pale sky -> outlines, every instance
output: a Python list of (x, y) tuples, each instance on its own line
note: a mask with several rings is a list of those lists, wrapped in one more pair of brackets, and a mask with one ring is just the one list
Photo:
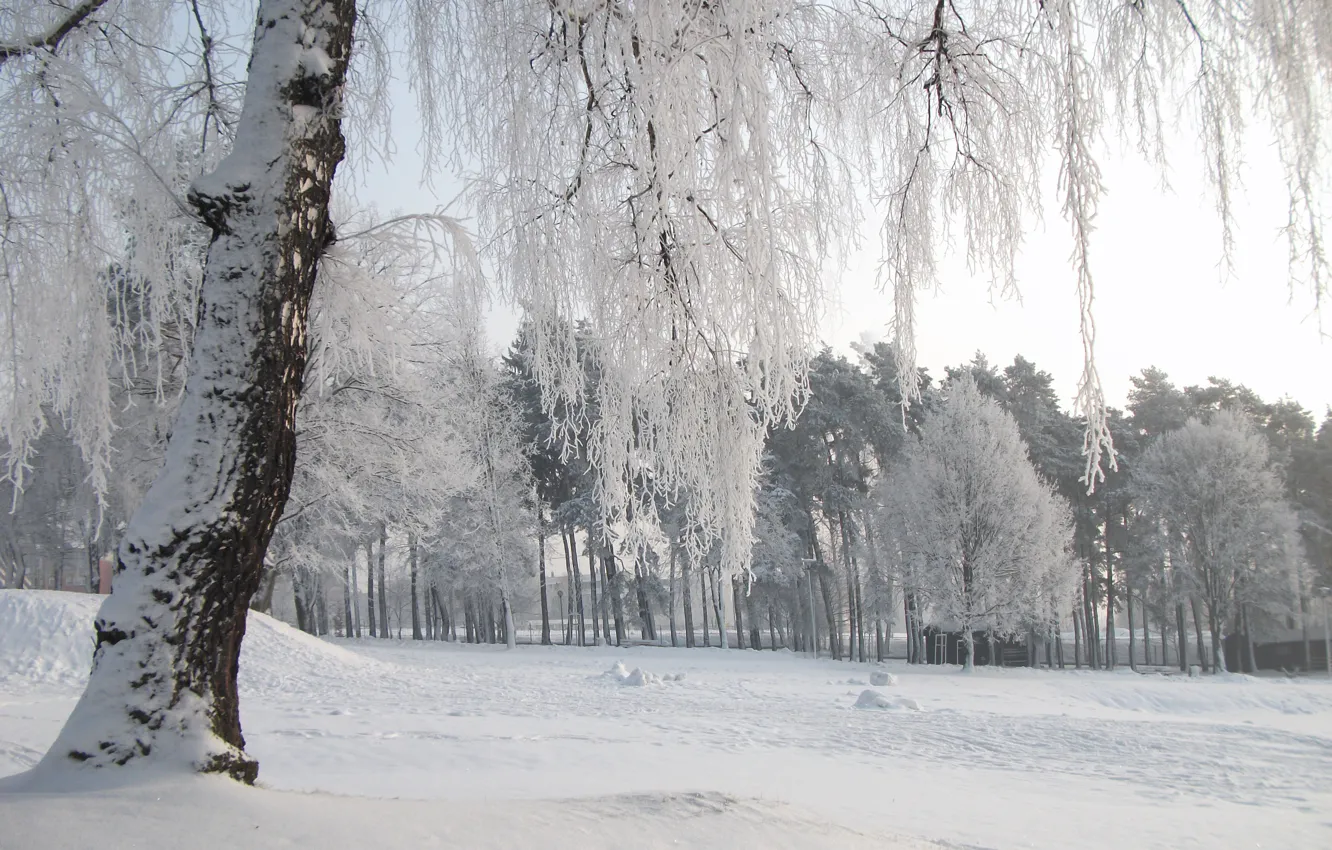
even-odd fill
[[(1131, 155), (1107, 149), (1102, 163), (1107, 194), (1101, 205), (1091, 248), (1096, 283), (1097, 363), (1110, 405), (1123, 406), (1131, 377), (1152, 364), (1165, 370), (1178, 387), (1204, 383), (1211, 374), (1248, 386), (1265, 399), (1296, 398), (1320, 421), (1332, 400), (1332, 339), (1323, 339), (1307, 286), (1290, 291), (1286, 246), (1278, 231), (1286, 217), (1276, 157), (1260, 145), (1249, 145), (1244, 190), (1237, 196), (1234, 275), (1222, 281), (1220, 225), (1197, 158), (1184, 147), (1174, 156), (1170, 190), (1163, 190), (1155, 172)], [(978, 349), (1001, 367), (1020, 354), (1052, 374), (1065, 406), (1071, 405), (1082, 357), (1067, 224), (1059, 217), (1052, 180), (1044, 222), (1034, 220), (1019, 260), (1018, 277), (1022, 302), (991, 300), (986, 281), (972, 276), (961, 261), (952, 258), (941, 264), (942, 291), (922, 294), (917, 312), (919, 362), (938, 378), (946, 366), (968, 361)], [(821, 334), (826, 342), (848, 353), (851, 341), (886, 337), (892, 297), (876, 290), (874, 224), (866, 223), (866, 250), (852, 261), (830, 301)], [(375, 203), (381, 211), (431, 211), (452, 201), (460, 190), (457, 180), (439, 179), (433, 191), (419, 184), (420, 165), (407, 142), (390, 168), (365, 180), (356, 192), (360, 202)], [(488, 332), (497, 348), (505, 348), (517, 329), (517, 315), (503, 304), (491, 311)], [(410, 102), (402, 99), (399, 114), (410, 112)], [(1332, 334), (1331, 313), (1322, 322)], [(415, 138), (410, 129), (398, 138)]]
[[(1212, 375), (1247, 385), (1268, 401), (1290, 395), (1321, 419), (1332, 398), (1332, 339), (1322, 336), (1311, 292), (1301, 283), (1291, 292), (1286, 244), (1278, 232), (1286, 214), (1275, 156), (1260, 150), (1254, 155), (1237, 208), (1233, 273), (1223, 281), (1221, 231), (1214, 204), (1198, 173), (1200, 163), (1180, 157), (1165, 192), (1150, 167), (1122, 156), (1108, 156), (1104, 167), (1107, 196), (1101, 206), (1091, 248), (1096, 287), (1097, 364), (1110, 405), (1123, 405), (1131, 377), (1152, 364), (1165, 370), (1177, 385), (1203, 384)], [(1075, 280), (1068, 260), (1072, 246), (1067, 225), (1052, 202), (1043, 223), (1034, 222), (1018, 264), (1021, 303), (990, 297), (986, 280), (974, 278), (958, 259), (943, 268), (941, 293), (921, 293), (917, 314), (919, 359), (936, 376), (980, 350), (1001, 367), (1019, 353), (1053, 375), (1063, 400), (1070, 403), (1082, 368)], [(833, 345), (843, 345), (865, 333), (884, 338), (892, 300), (875, 288), (873, 245), (843, 280), (841, 301), (825, 321), (825, 335)], [(1323, 317), (1323, 328), (1332, 333), (1331, 313)]]

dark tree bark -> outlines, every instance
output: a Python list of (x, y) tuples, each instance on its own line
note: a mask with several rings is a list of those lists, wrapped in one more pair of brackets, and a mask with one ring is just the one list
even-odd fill
[(1084, 575), (1083, 614), (1084, 642), (1087, 652), (1087, 665), (1094, 669), (1099, 669), (1101, 665), (1101, 646), (1100, 641), (1099, 618), (1096, 612), (1095, 597), (1095, 588), (1096, 582), (1091, 573), (1091, 565), (1088, 561)]
[(1244, 658), (1241, 665), (1243, 673), (1257, 673), (1256, 661), (1248, 613), (1248, 604), (1241, 606), (1241, 619), (1242, 623)]
[(353, 548), (349, 562), (350, 576), (349, 586), (351, 601), (354, 636), (358, 638), (361, 636), (361, 626), (359, 614), (359, 606), (356, 595), (358, 591), (358, 579), (356, 565), (356, 549)]
[[(602, 632), (605, 644), (609, 645), (611, 641), (610, 620), (610, 608), (612, 589), (609, 579), (608, 566), (604, 557), (602, 555), (599, 580), (601, 585), (600, 609)], [(594, 553), (591, 532), (589, 529), (589, 540), (588, 555), (591, 570), (598, 571), (597, 562), (598, 556)]]
[(1076, 607), (1073, 613), (1073, 618), (1075, 642), (1074, 653), (1075, 659), (1075, 668), (1080, 669), (1082, 666), (1082, 660), (1081, 647), (1083, 642), (1082, 638), (1081, 615)]
[(668, 621), (672, 647), (678, 647), (678, 640), (676, 614), (676, 589), (677, 547), (673, 541), (670, 548), (669, 581), (668, 593), (669, 597), (668, 612)]
[(820, 589), (824, 605), (824, 611), (826, 619), (830, 655), (835, 660), (841, 660), (842, 652), (841, 629), (836, 616), (832, 593), (829, 588), (828, 569), (820, 569), (818, 573)]
[(1178, 661), (1179, 667), (1182, 672), (1186, 672), (1188, 668), (1187, 659), (1187, 633), (1185, 627), (1185, 620), (1183, 600), (1176, 603), (1176, 634)]
[(436, 633), (436, 614), (435, 607), (432, 600), (433, 586), (427, 585), (426, 589), (423, 595), (424, 601), (425, 623), (425, 636), (426, 640), (434, 640)]
[(344, 614), (343, 630), (343, 634), (346, 638), (351, 636), (352, 610), (351, 588), (350, 569), (349, 565), (344, 564), (343, 577)]
[(379, 525), (378, 569), (379, 602), (381, 637), (387, 639), (391, 637), (388, 614), (386, 587), (386, 559), (387, 527), (382, 521)]
[(1199, 663), (1204, 673), (1210, 672), (1208, 657), (1204, 644), (1203, 631), (1203, 620), (1200, 614), (1198, 602), (1196, 597), (1190, 597), (1190, 607), (1194, 626)]
[(735, 610), (736, 640), (736, 648), (745, 650), (744, 620), (739, 587), (738, 578), (732, 578), (732, 603)]
[(611, 605), (614, 621), (616, 642), (617, 646), (624, 645), (626, 638), (626, 633), (623, 609), (623, 570), (618, 567), (615, 555), (608, 552), (603, 562), (607, 572), (608, 584), (611, 591)]
[(1141, 615), (1142, 629), (1142, 637), (1144, 648), (1144, 665), (1148, 666), (1152, 666), (1152, 659), (1151, 655), (1152, 649), (1150, 638), (1149, 625), (1149, 618), (1150, 614), (1147, 602), (1147, 592), (1145, 588), (1142, 595)]
[(418, 641), (423, 639), (420, 621), (420, 612), (418, 598), (418, 542), (415, 532), (409, 532), (408, 537), (410, 580), (410, 602), (412, 639)]
[(321, 585), (318, 589), (316, 602), (318, 627), (317, 634), (321, 636), (328, 635), (330, 631), (325, 590)]
[(655, 640), (656, 636), (649, 598), (646, 589), (646, 568), (641, 559), (635, 559), (635, 573), (634, 578), (636, 598), (639, 611), (641, 635), (644, 640)]
[(367, 634), (371, 637), (378, 637), (376, 626), (375, 593), (375, 576), (373, 554), (373, 538), (367, 537), (365, 544), (365, 548), (367, 559), (366, 569), (367, 583)]
[(694, 621), (691, 596), (690, 571), (690, 560), (688, 551), (684, 551), (681, 563), (681, 580), (685, 638), (685, 648), (694, 648), (696, 644), (694, 629)]
[[(593, 628), (593, 645), (601, 645), (604, 635), (601, 626), (601, 620), (599, 613), (602, 609), (600, 605), (598, 587), (599, 583), (595, 557), (592, 552), (589, 532), (589, 544), (586, 552), (588, 559), (588, 574), (591, 616)], [(577, 545), (576, 526), (570, 526), (570, 539), (573, 545)]]
[[(579, 553), (577, 547), (577, 541), (571, 528), (568, 533), (568, 549), (573, 575), (573, 592), (576, 603), (578, 630), (578, 636), (577, 645), (586, 646), (586, 621)], [(573, 613), (573, 606), (571, 606), (571, 617)]]
[(912, 614), (912, 594), (904, 588), (903, 600), (904, 604), (904, 619), (908, 642), (907, 659), (909, 664), (919, 663), (919, 659), (916, 651), (915, 624)]
[(437, 638), (440, 640), (447, 640), (451, 623), (450, 625), (448, 614), (443, 604), (437, 587), (432, 584), (430, 591), (430, 599), (437, 613), (439, 621), (439, 627), (437, 630)]
[(298, 567), (292, 576), (293, 594), (293, 600), (297, 621), (297, 627), (302, 631), (309, 633), (313, 632), (313, 628), (310, 624), (310, 616), (306, 602), (304, 589), (302, 585), (301, 571)]
[(549, 612), (545, 550), (546, 531), (544, 513), (544, 508), (538, 503), (537, 516), (538, 540), (539, 590), (541, 618), (541, 645), (551, 645)]
[(1135, 627), (1133, 600), (1133, 596), (1132, 591), (1126, 588), (1125, 600), (1126, 604), (1126, 612), (1128, 620), (1129, 641), (1129, 665), (1131, 669), (1137, 671), (1136, 650), (1136, 645), (1137, 641)]
[(567, 610), (562, 610), (561, 614), (563, 621), (563, 636), (565, 645), (571, 645), (573, 636), (574, 589), (572, 568), (567, 538), (563, 546), (566, 568), (566, 595), (568, 602)]
[(212, 232), (200, 292), (190, 369), (161, 472), (126, 530), (118, 553), (115, 588), (95, 620), (96, 648), (89, 686), (47, 757), (101, 766), (122, 765), (174, 746), (158, 746), (165, 739), (189, 739), (198, 756), (193, 768), (253, 783), (259, 765), (244, 752), (236, 674), (249, 604), (262, 575), (264, 554), (288, 496), (295, 458), (295, 413), (306, 362), (306, 325), (318, 260), (333, 237), (328, 211), (330, 185), (345, 150), (340, 127), (342, 87), (349, 61), (356, 10), (353, 0), (260, 0), (250, 64), (265, 71), (250, 76), (231, 154), (212, 173), (195, 180), (188, 199)]
[(1106, 571), (1105, 580), (1106, 608), (1105, 663), (1106, 669), (1114, 669), (1117, 662), (1117, 646), (1115, 634), (1115, 618), (1114, 614), (1116, 596), (1114, 582), (1114, 573), (1113, 558), (1110, 548), (1110, 524), (1107, 518), (1104, 536), (1105, 540), (1105, 559)]
[(700, 605), (702, 617), (703, 647), (711, 647), (711, 640), (709, 632), (708, 620), (707, 569), (705, 565), (701, 565), (699, 570), (700, 592)]

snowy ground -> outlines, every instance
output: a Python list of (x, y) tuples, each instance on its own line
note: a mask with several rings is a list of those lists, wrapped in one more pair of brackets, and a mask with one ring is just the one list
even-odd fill
[[(658, 649), (502, 648), (372, 641), (324, 643), (256, 615), (241, 663), (244, 729), (267, 790), (325, 792), (295, 795), (230, 787), (221, 781), (170, 782), (143, 775), (118, 788), (59, 794), (19, 793), (0, 779), (0, 847), (80, 847), (91, 829), (131, 846), (148, 834), (165, 846), (201, 846), (199, 836), (249, 831), (243, 846), (310, 846), (325, 843), (444, 841), (460, 847), (915, 847), (1058, 848), (1324, 848), (1332, 846), (1332, 686), (1327, 681), (1016, 670), (889, 667), (897, 682), (877, 687), (879, 708), (856, 708), (874, 668), (769, 652)], [(51, 742), (77, 696), (91, 650), (90, 624), (95, 598), (0, 591), (0, 776), (27, 769)], [(606, 674), (617, 662), (647, 675)]]

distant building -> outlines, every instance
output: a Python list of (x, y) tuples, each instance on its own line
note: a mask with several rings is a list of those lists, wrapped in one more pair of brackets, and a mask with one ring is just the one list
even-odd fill
[(103, 595), (110, 595), (112, 584), (112, 578), (114, 570), (114, 560), (108, 557), (104, 557), (99, 560), (99, 585), (98, 592)]

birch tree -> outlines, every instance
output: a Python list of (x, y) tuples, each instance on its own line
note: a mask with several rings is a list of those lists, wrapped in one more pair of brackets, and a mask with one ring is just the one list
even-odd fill
[[(1317, 295), (1325, 292), (1327, 258), (1322, 241), (1326, 87), (1332, 11), (1319, 0), (1236, 3), (1229, 0), (997, 0), (962, 4), (931, 0), (672, 2), (505, 0), (462, 4), (384, 0), (358, 10), (409, 28), (412, 81), (421, 102), (427, 160), (440, 165), (454, 132), (481, 171), (477, 200), (504, 289), (545, 327), (535, 370), (553, 400), (575, 401), (583, 382), (565, 317), (586, 314), (607, 362), (588, 456), (603, 469), (612, 536), (630, 534), (629, 504), (641, 524), (653, 503), (617, 471), (652, 467), (654, 489), (689, 487), (705, 545), (720, 541), (726, 571), (747, 567), (763, 433), (793, 415), (830, 257), (855, 228), (855, 191), (864, 184), (889, 207), (883, 229), (885, 282), (897, 293), (895, 323), (905, 398), (915, 390), (913, 292), (931, 282), (944, 231), (954, 225), (975, 265), (1008, 286), (1025, 209), (1040, 207), (1037, 182), (1049, 150), (1062, 175), (1060, 206), (1071, 231), (1086, 362), (1078, 409), (1089, 418), (1088, 471), (1092, 476), (1107, 442), (1094, 363), (1092, 226), (1102, 183), (1093, 145), (1103, 128), (1118, 126), (1155, 161), (1164, 161), (1165, 119), (1180, 101), (1196, 107), (1206, 165), (1226, 235), (1246, 118), (1266, 119), (1286, 168), (1292, 265)], [(252, 29), (230, 8), (195, 2), (88, 0), (69, 7), (25, 0), (0, 15), (0, 231), (4, 278), (5, 428), (14, 475), (48, 414), (65, 416), (104, 488), (110, 432), (103, 364), (114, 345), (90, 271), (128, 252), (196, 317), (184, 390), (162, 470), (130, 524), (118, 554), (118, 587), (99, 617), (95, 674), (50, 757), (102, 766), (161, 756), (252, 781), (258, 768), (243, 750), (234, 678), (246, 607), (290, 485), (310, 302), (321, 255), (335, 239), (327, 209), (334, 173), (344, 156), (343, 119), (382, 115), (387, 77), (382, 25), (360, 27), (358, 87), (344, 93), (358, 8), (351, 0), (260, 0)], [(168, 236), (180, 215), (197, 221), (190, 238)]]

